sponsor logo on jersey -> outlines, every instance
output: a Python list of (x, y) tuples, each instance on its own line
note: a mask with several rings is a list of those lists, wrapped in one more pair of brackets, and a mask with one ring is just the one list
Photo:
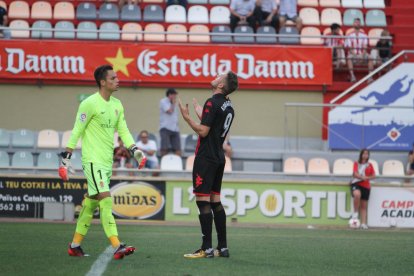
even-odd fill
[(126, 182), (116, 185), (110, 189), (113, 200), (113, 213), (119, 216), (126, 218), (143, 219), (151, 217), (160, 212), (163, 208), (165, 203), (165, 199), (161, 192), (154, 186), (148, 183), (142, 182), (124, 183)]

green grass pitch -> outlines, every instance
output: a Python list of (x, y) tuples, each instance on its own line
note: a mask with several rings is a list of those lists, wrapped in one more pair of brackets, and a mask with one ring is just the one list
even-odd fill
[[(121, 240), (137, 247), (135, 254), (119, 261), (111, 260), (103, 275), (256, 275), (414, 275), (414, 232), (410, 230), (387, 229), (383, 230), (317, 229), (291, 228), (253, 228), (229, 226), (228, 231), (230, 258), (198, 259), (184, 259), (183, 254), (190, 253), (200, 245), (200, 231), (198, 226), (138, 225), (118, 225)], [(99, 256), (109, 245), (99, 224), (92, 225), (90, 231), (83, 244), (84, 250), (92, 255), (87, 258), (68, 257), (66, 250), (75, 228), (75, 224), (27, 223), (17, 223), (1, 222), (0, 227), (1, 246), (0, 251), (0, 275), (85, 275)]]

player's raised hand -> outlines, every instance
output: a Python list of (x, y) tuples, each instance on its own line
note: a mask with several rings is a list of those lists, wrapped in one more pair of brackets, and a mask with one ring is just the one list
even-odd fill
[(58, 171), (59, 175), (62, 180), (67, 181), (69, 180), (69, 177), (68, 172), (72, 174), (75, 174), (75, 171), (72, 166), (70, 161), (72, 154), (71, 152), (65, 151), (66, 152), (62, 152), (58, 155), (62, 158), (60, 164)]
[(143, 152), (136, 147), (136, 145), (133, 145), (130, 149), (131, 152), (134, 157), (137, 160), (138, 164), (138, 169), (142, 169), (145, 166), (147, 159)]
[(196, 113), (199, 119), (201, 119), (202, 113), (202, 106), (200, 106), (195, 98), (193, 98), (193, 106)]
[(178, 103), (180, 110), (181, 113), (183, 117), (186, 121), (190, 119), (188, 104), (183, 105), (180, 98), (178, 98)]

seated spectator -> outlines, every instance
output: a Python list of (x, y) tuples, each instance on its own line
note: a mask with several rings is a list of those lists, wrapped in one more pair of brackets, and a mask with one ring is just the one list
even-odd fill
[(186, 0), (167, 0), (167, 6), (174, 5), (180, 5), (184, 7), (186, 9), (187, 9), (188, 1)]
[[(113, 164), (113, 168), (131, 168), (133, 167), (131, 163), (131, 154), (129, 150), (125, 147), (123, 142), (121, 138), (119, 137), (118, 136), (118, 140), (119, 146), (114, 149)], [(114, 171), (112, 175), (116, 175), (116, 171)], [(134, 173), (130, 173), (131, 176)]]
[(261, 26), (268, 25), (274, 27), (277, 31), (279, 21), (277, 13), (277, 4), (275, 0), (257, 0), (256, 2), (256, 6), (254, 12), (254, 16), (256, 20), (257, 23)]
[(254, 17), (255, 1), (256, 0), (232, 0), (230, 6), (230, 13), (231, 11), (230, 20), (230, 27), (233, 33), (238, 23), (239, 24), (247, 24), (254, 29), (255, 29), (255, 23), (256, 21)]
[(330, 26), (331, 32), (326, 35), (328, 35), (332, 36), (332, 37), (326, 38), (324, 40), (324, 45), (325, 45), (332, 48), (333, 60), (333, 62), (336, 68), (339, 68), (341, 64), (345, 65), (346, 63), (344, 47), (344, 39), (340, 37), (334, 37), (335, 36), (342, 36), (341, 32), (340, 25), (336, 23), (334, 23)]
[(285, 25), (287, 20), (291, 20), (292, 21), (296, 24), (296, 27), (300, 33), (300, 31), (302, 27), (302, 21), (297, 12), (297, 0), (280, 0), (279, 11), (279, 25), (281, 29), (284, 25)]
[[(354, 64), (368, 64), (368, 69), (370, 73), (373, 68), (373, 63), (370, 59), (367, 51), (368, 41), (368, 36), (361, 30), (360, 26), (361, 22), (360, 18), (355, 18), (353, 25), (354, 31), (348, 34), (345, 41), (345, 46), (348, 50), (347, 63), (350, 76), (350, 81), (355, 83), (356, 79), (354, 72)], [(369, 80), (372, 81), (372, 79)]]
[(0, 38), (9, 39), (11, 38), (11, 34), (7, 27), (8, 22), (8, 18), (6, 9), (2, 7), (0, 7), (0, 28), (1, 26), (0, 33)]
[(225, 156), (229, 158), (233, 157), (232, 156), (232, 148), (231, 144), (229, 140), (229, 135), (227, 135), (225, 140), (223, 144), (223, 148)]
[(379, 66), (386, 62), (391, 58), (392, 54), (392, 49), (391, 51), (392, 43), (390, 40), (385, 38), (390, 36), (389, 32), (385, 30), (383, 30), (381, 34), (381, 37), (377, 43), (374, 49), (372, 49), (371, 54), (371, 58), (374, 64)]
[(149, 140), (149, 135), (148, 131), (144, 130), (140, 132), (139, 136), (139, 140), (136, 144), (137, 148), (143, 151), (147, 158), (147, 161), (145, 167), (151, 169), (159, 169), (159, 164), (157, 156), (156, 157), (157, 147), (156, 142), (152, 140)]
[[(130, 4), (134, 5), (138, 4), (139, 0), (119, 0), (118, 4), (119, 6), (120, 11), (124, 5), (132, 5)], [(105, 2), (110, 2), (108, 1), (107, 1)]]

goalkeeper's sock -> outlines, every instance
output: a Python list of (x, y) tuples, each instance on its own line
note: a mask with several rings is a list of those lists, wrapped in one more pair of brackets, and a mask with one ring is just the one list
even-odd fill
[(214, 217), (214, 221), (217, 234), (218, 244), (218, 248), (227, 248), (226, 224), (226, 215), (225, 211), (221, 202), (211, 202), (211, 207), (213, 211)]
[(116, 223), (114, 218), (112, 214), (112, 199), (111, 197), (107, 197), (99, 201), (100, 211), (100, 216), (102, 225), (104, 229), (106, 235), (110, 241), (112, 246), (114, 247), (118, 247), (119, 245), (118, 234)]
[(201, 227), (202, 236), (202, 247), (200, 247), (204, 250), (207, 249), (212, 248), (212, 228), (213, 216), (211, 212), (211, 210), (210, 203), (206, 201), (196, 201), (197, 205), (200, 211), (199, 219)]
[(92, 199), (88, 198), (85, 198), (82, 205), (82, 208), (79, 215), (77, 223), (76, 230), (73, 240), (73, 243), (78, 244), (82, 242), (83, 238), (87, 233), (89, 229), (93, 216), (93, 214), (99, 203), (99, 201), (97, 200)]
[(109, 237), (109, 240), (113, 248), (116, 250), (118, 249), (120, 245), (120, 240), (119, 242), (118, 236), (113, 236)]

